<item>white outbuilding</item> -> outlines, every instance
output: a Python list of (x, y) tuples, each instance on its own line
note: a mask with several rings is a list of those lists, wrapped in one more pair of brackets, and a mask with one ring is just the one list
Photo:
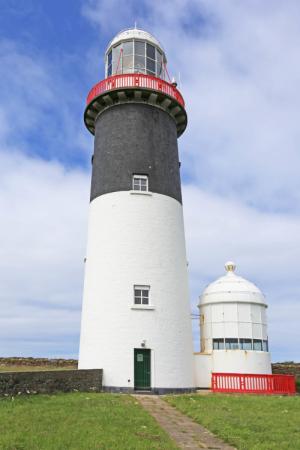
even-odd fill
[(200, 298), (199, 306), (200, 316), (200, 352), (194, 354), (196, 386), (200, 388), (211, 387), (211, 372), (220, 373), (265, 374), (271, 374), (271, 363), (268, 343), (267, 320), (266, 312), (267, 306), (265, 297), (257, 286), (245, 279), (235, 274), (236, 265), (232, 262), (227, 262), (225, 266), (226, 274), (207, 286)]

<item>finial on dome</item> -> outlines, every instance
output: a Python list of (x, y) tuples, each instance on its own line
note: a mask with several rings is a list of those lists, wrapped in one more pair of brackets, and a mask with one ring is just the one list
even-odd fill
[(229, 261), (225, 263), (225, 268), (227, 272), (234, 272), (236, 268), (236, 264), (234, 262), (230, 261)]

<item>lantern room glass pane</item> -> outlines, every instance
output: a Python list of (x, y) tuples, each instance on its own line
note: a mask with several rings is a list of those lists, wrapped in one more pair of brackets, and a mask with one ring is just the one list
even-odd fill
[(131, 56), (123, 56), (122, 61), (123, 59), (123, 72), (127, 72), (128, 70), (133, 68), (133, 55), (129, 55)]
[(135, 55), (135, 60), (134, 64), (135, 70), (145, 70), (145, 58), (146, 57), (142, 56)]
[(148, 57), (154, 60), (155, 58), (155, 47), (152, 45), (148, 43), (147, 44), (147, 57)]
[(145, 42), (139, 41), (135, 41), (135, 54), (138, 55), (145, 56)]
[(129, 42), (124, 42), (123, 45), (123, 55), (129, 55), (133, 54), (133, 41), (127, 41)]
[(147, 70), (151, 70), (150, 71), (155, 73), (155, 61), (151, 59), (147, 58)]
[(110, 51), (108, 55), (108, 65), (111, 65), (112, 63), (112, 51)]
[(120, 57), (121, 49), (121, 45), (117, 45), (119, 46), (114, 47), (112, 51), (112, 57), (113, 61), (118, 61)]

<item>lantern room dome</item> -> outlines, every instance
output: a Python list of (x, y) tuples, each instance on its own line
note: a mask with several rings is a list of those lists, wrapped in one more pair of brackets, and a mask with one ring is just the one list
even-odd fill
[(255, 303), (267, 306), (264, 294), (261, 291), (256, 285), (242, 277), (235, 274), (236, 265), (230, 261), (225, 264), (226, 274), (207, 286), (200, 297), (200, 306), (205, 304), (234, 302)]
[(153, 77), (165, 79), (166, 63), (167, 62), (164, 50), (158, 40), (148, 32), (137, 28), (133, 28), (122, 31), (115, 36), (109, 44), (105, 54), (106, 77), (125, 74), (139, 73), (152, 76)]
[(106, 54), (108, 53), (110, 49), (121, 42), (128, 40), (135, 39), (149, 42), (149, 43), (154, 45), (161, 49), (162, 52), (164, 53), (163, 49), (159, 41), (152, 35), (148, 32), (144, 30), (136, 28), (129, 28), (131, 29), (126, 29), (119, 32), (110, 42), (107, 49)]

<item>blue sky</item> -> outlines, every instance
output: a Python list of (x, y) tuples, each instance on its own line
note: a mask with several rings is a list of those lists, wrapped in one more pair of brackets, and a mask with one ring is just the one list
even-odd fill
[[(181, 79), (181, 89), (186, 101), (190, 125), (179, 142), (183, 187), (185, 224), (190, 276), (191, 304), (194, 311), (198, 296), (207, 284), (223, 274), (223, 265), (228, 258), (236, 261), (238, 273), (256, 283), (266, 295), (269, 306), (269, 337), (273, 360), (300, 360), (299, 348), (300, 292), (299, 269), (300, 228), (299, 125), (300, 91), (299, 31), (300, 7), (296, 0), (262, 2), (258, 0), (225, 0), (221, 2), (205, 0), (167, 0), (163, 2), (107, 0), (8, 0), (0, 2), (0, 224), (1, 277), (0, 355), (57, 356), (76, 357), (78, 350), (84, 257), (86, 244), (92, 145), (92, 138), (84, 127), (82, 119), (86, 95), (93, 84), (104, 77), (103, 54), (108, 43), (119, 30), (136, 24), (151, 32), (162, 42), (167, 54), (170, 75)], [(195, 348), (198, 347), (197, 323), (194, 323)]]

